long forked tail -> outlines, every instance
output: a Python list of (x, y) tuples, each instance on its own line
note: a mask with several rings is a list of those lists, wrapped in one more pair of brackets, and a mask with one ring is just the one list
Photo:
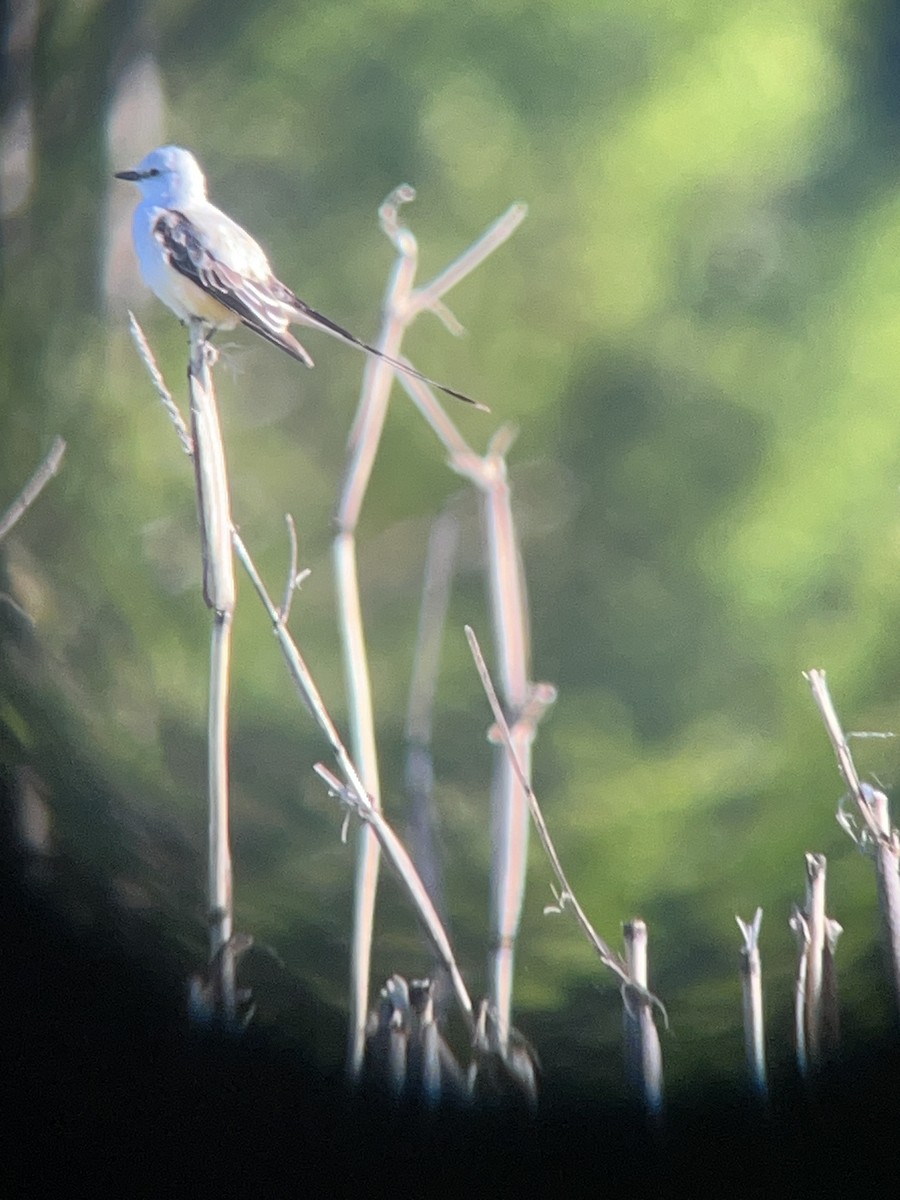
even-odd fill
[(405, 363), (368, 344), (312, 308), (294, 295), (294, 305), (299, 321), (310, 326), (321, 329), (364, 352), (380, 358), (395, 369), (420, 380), (448, 395), (470, 405), (483, 412), (491, 412), (488, 407), (463, 393), (438, 382)]

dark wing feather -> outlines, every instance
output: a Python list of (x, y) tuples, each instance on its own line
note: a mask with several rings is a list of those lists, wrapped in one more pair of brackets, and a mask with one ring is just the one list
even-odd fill
[(481, 409), (485, 407), (464, 394), (436, 381), (363, 341), (304, 302), (273, 275), (264, 280), (256, 280), (240, 274), (215, 257), (200, 240), (189, 218), (176, 210), (166, 210), (155, 222), (154, 234), (160, 243), (170, 265), (200, 288), (238, 316), (243, 324), (308, 366), (313, 366), (312, 358), (288, 330), (289, 322), (294, 321), (323, 330), (351, 345), (388, 363), (397, 370), (421, 380), (451, 396)]
[(175, 210), (167, 210), (155, 221), (154, 232), (170, 266), (235, 314), (243, 324), (308, 366), (313, 366), (313, 360), (302, 346), (289, 332), (286, 306), (292, 307), (297, 300), (287, 288), (273, 277), (264, 282), (257, 282), (241, 275), (216, 258), (200, 240), (191, 221), (183, 214)]
[(295, 320), (314, 328), (319, 328), (369, 354), (377, 357), (388, 363), (397, 370), (421, 380), (454, 398), (460, 400), (484, 411), (490, 411), (486, 407), (465, 394), (436, 381), (417, 370), (408, 363), (402, 362), (360, 339), (310, 306), (298, 297), (285, 286), (276, 280), (274, 284), (283, 295), (286, 303), (290, 303), (296, 313)]

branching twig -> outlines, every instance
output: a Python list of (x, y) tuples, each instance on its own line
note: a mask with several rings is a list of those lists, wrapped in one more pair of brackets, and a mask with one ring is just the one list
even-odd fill
[(292, 600), (297, 590), (301, 576), (298, 572), (298, 545), (295, 522), (292, 516), (289, 512), (285, 516), (285, 520), (288, 531), (290, 553), (289, 560), (289, 565), (282, 604), (279, 613), (281, 621), (286, 625), (289, 619)]
[(864, 823), (876, 841), (880, 838), (881, 833), (870, 807), (865, 798), (859, 776), (827, 686), (825, 671), (818, 669), (811, 669), (803, 674), (810, 686), (814, 701), (819, 709), (830, 741), (835, 753), (839, 771), (859, 811)]
[(406, 889), (434, 950), (449, 975), (463, 1016), (470, 1030), (474, 1029), (472, 1003), (439, 917), (407, 851), (382, 814), (376, 810), (358, 782), (342, 783), (324, 764), (318, 763), (314, 768), (333, 793), (373, 830), (385, 857)]
[[(456, 466), (478, 489), (481, 495), (489, 574), (489, 597), (501, 689), (506, 712), (510, 714), (513, 757), (526, 782), (530, 784), (532, 749), (538, 724), (555, 697), (555, 690), (548, 684), (533, 685), (530, 680), (530, 636), (526, 587), (513, 512), (506, 457), (515, 437), (515, 429), (505, 425), (493, 435), (484, 458), (469, 457)], [(528, 844), (528, 802), (508, 754), (502, 751), (496, 756), (492, 792), (492, 948), (489, 968), (490, 990), (501, 1041), (504, 1046), (511, 1024), (514, 953), (524, 894)]]
[(210, 987), (225, 1020), (233, 1023), (237, 1009), (233, 915), (232, 872), (229, 826), (228, 765), (228, 702), (231, 636), (235, 591), (231, 539), (232, 529), (224, 451), (210, 369), (214, 353), (207, 342), (201, 322), (191, 323), (191, 353), (188, 373), (192, 430), (188, 429), (159, 370), (142, 329), (130, 312), (130, 329), (135, 345), (159, 396), (194, 467), (200, 525), (205, 600), (213, 615), (211, 645), (208, 726), (208, 910), (210, 953), (208, 971), (216, 976)]
[[(337, 794), (371, 827), (382, 842), (389, 860), (406, 887), (438, 956), (450, 976), (463, 1016), (470, 1028), (473, 1024), (472, 1005), (445, 933), (424, 886), (400, 840), (374, 808), (357, 769), (333, 722), (306, 663), (286, 627), (291, 596), (303, 574), (297, 572), (297, 551), (293, 520), (288, 516), (290, 557), (287, 582), (281, 608), (276, 607), (244, 543), (234, 526), (229, 523), (230, 540), (268, 615), (290, 674), (304, 704), (326, 737), (344, 779), (343, 784), (320, 765), (317, 769)], [(179, 433), (187, 431), (158, 369), (139, 325), (132, 317), (132, 332), (159, 394)], [(188, 453), (194, 457), (190, 436), (181, 439)]]
[(315, 769), (332, 789), (374, 832), (388, 860), (405, 886), (438, 957), (450, 975), (464, 1018), (471, 1024), (472, 1006), (445, 932), (427, 891), (400, 840), (373, 804), (365, 789), (362, 779), (334, 724), (302, 655), (285, 626), (280, 610), (276, 608), (243, 542), (235, 531), (233, 536), (235, 548), (273, 625), (273, 629), (292, 678), (304, 703), (327, 738), (336, 762), (344, 778), (343, 784), (319, 763)]
[(527, 205), (517, 201), (496, 220), (467, 251), (435, 277), (430, 283), (420, 286), (411, 296), (407, 323), (421, 311), (434, 311), (454, 333), (462, 329), (453, 317), (452, 324), (448, 323), (440, 298), (475, 269), (511, 236), (527, 216)]
[(874, 852), (879, 906), (884, 924), (896, 1004), (900, 1007), (900, 833), (891, 823), (888, 801), (884, 792), (861, 782), (827, 686), (825, 671), (814, 669), (804, 673), (821, 714), (836, 756), (839, 770), (863, 823), (864, 834), (857, 840), (848, 817), (840, 808), (837, 821), (865, 848), (872, 847)]
[[(337, 512), (334, 560), (354, 759), (358, 762), (368, 795), (376, 809), (380, 807), (380, 789), (372, 697), (361, 608), (356, 547), (356, 530), (383, 429), (394, 373), (387, 361), (368, 359), (359, 404), (349, 436), (347, 461)], [(430, 309), (454, 332), (460, 327), (441, 301), (443, 296), (507, 238), (524, 217), (524, 206), (515, 206), (430, 284), (414, 288), (418, 259), (418, 245), (413, 233), (399, 222), (399, 207), (415, 198), (414, 190), (403, 184), (389, 195), (379, 210), (382, 228), (398, 253), (383, 303), (383, 324), (374, 346), (384, 354), (404, 362), (399, 351), (406, 327), (420, 312)], [(363, 1062), (379, 847), (364, 827), (358, 844), (351, 957), (350, 1015), (348, 1045), (348, 1074), (356, 1080)], [(403, 385), (429, 411), (445, 437), (453, 439), (454, 428), (425, 382), (401, 374)]]
[(635, 986), (635, 982), (625, 962), (594, 929), (569, 884), (534, 792), (518, 762), (508, 724), (501, 707), (476, 636), (470, 627), (466, 625), (465, 630), (472, 655), (493, 713), (496, 724), (516, 775), (528, 799), (532, 817), (560, 889), (557, 896), (561, 908), (571, 910), (582, 930), (603, 964), (615, 973), (625, 985)]

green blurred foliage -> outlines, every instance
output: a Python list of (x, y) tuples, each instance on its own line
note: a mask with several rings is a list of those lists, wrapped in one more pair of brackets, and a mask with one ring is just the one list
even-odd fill
[[(406, 342), (418, 365), (491, 403), (492, 418), (454, 408), (451, 415), (479, 448), (502, 420), (520, 426), (510, 465), (530, 593), (535, 678), (554, 680), (561, 696), (536, 745), (536, 783), (574, 887), (607, 938), (638, 911), (651, 923), (652, 978), (678, 1035), (663, 1044), (674, 1085), (742, 1070), (735, 914), (764, 906), (763, 945), (774, 1057), (790, 1055), (791, 901), (802, 897), (804, 851), (829, 854), (848, 1036), (863, 1037), (888, 1019), (887, 982), (876, 953), (873, 875), (832, 819), (841, 786), (800, 671), (823, 665), (848, 728), (896, 730), (900, 441), (893, 400), (900, 369), (900, 204), (896, 190), (900, 26), (894, 6), (833, 0), (810, 4), (605, 3), (428, 5), (420, 0), (229, 4), (184, 0), (147, 5), (97, 2), (43, 9), (34, 41), (35, 183), (28, 203), (3, 222), (1, 508), (58, 432), (69, 441), (64, 470), (1, 550), (2, 586), (24, 611), (0, 606), (0, 765), (31, 764), (47, 782), (60, 844), (109, 880), (139, 879), (146, 908), (196, 955), (202, 951), (203, 800), (207, 617), (200, 598), (192, 476), (128, 340), (124, 312), (107, 310), (99, 281), (111, 169), (105, 127), (113, 82), (142, 35), (156, 51), (170, 102), (168, 136), (199, 154), (216, 201), (253, 229), (299, 294), (364, 336), (372, 336), (392, 253), (375, 220), (378, 203), (400, 181), (414, 183), (420, 199), (404, 213), (420, 240), (422, 278), (440, 269), (515, 199), (529, 202), (529, 221), (448, 299), (469, 335), (457, 342), (424, 317)], [(309, 770), (326, 751), (289, 687), (263, 616), (243, 581), (236, 628), (233, 738), (237, 923), (271, 944), (323, 1005), (343, 1005), (352, 854), (339, 841), (340, 816)], [(345, 716), (330, 567), (332, 520), (362, 361), (328, 339), (310, 337), (314, 373), (237, 333), (216, 376), (229, 448), (235, 518), (276, 593), (287, 568), (283, 512), (296, 515), (308, 580), (295, 604), (294, 629), (337, 720)], [(428, 523), (460, 486), (398, 389), (361, 527), (361, 571), (389, 811), (402, 830), (402, 729)], [(485, 982), (490, 752), (484, 741), (487, 714), (460, 630), (464, 620), (487, 633), (475, 504), (465, 501), (463, 554), (444, 651), (434, 750), (452, 932), (474, 992)], [(617, 1083), (619, 1025), (614, 990), (564, 917), (544, 917), (549, 874), (535, 845), (518, 959), (517, 1019), (535, 1039), (550, 1077)], [(427, 970), (413, 922), (393, 883), (384, 885), (375, 973)], [(150, 301), (139, 312), (173, 391), (182, 392), (186, 339), (168, 312)], [(860, 768), (893, 785), (900, 763), (891, 741), (855, 742)], [(339, 1038), (320, 1049), (329, 1062), (341, 1055)]]

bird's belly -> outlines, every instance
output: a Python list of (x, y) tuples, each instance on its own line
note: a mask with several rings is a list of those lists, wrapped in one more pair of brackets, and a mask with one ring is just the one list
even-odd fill
[(180, 320), (186, 322), (193, 318), (203, 320), (215, 328), (232, 329), (239, 323), (236, 315), (168, 263), (162, 248), (152, 231), (156, 217), (156, 213), (142, 214), (138, 208), (135, 215), (134, 239), (144, 280), (158, 298), (172, 310)]
[(184, 320), (198, 318), (217, 328), (232, 329), (239, 323), (235, 314), (187, 278), (168, 266), (169, 276), (166, 295), (154, 287), (157, 295), (166, 303)]

